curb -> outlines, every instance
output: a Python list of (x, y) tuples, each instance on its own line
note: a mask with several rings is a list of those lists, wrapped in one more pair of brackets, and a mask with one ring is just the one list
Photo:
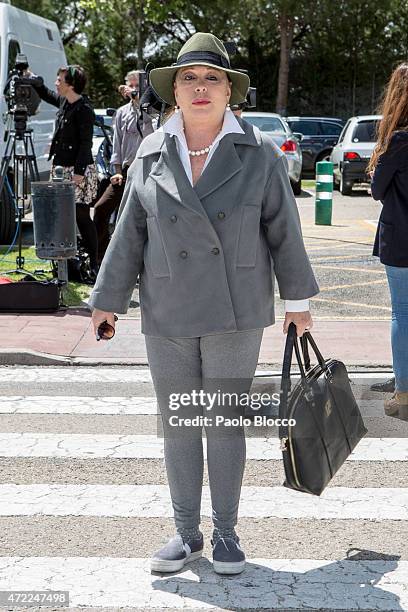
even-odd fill
[(30, 350), (12, 349), (4, 349), (0, 351), (0, 366), (94, 366), (119, 366), (148, 365), (146, 357), (134, 358), (99, 358), (73, 357), (50, 354)]
[[(129, 366), (148, 366), (148, 362), (146, 357), (125, 358), (117, 357), (96, 358), (92, 357), (73, 357), (44, 353), (31, 350), (13, 349), (2, 349), (0, 352), (0, 366), (82, 366), (86, 367)], [(392, 374), (392, 365), (388, 364), (368, 363), (370, 364), (358, 364), (347, 363), (346, 365), (349, 372), (354, 371), (358, 373), (371, 372), (388, 373)], [(267, 371), (275, 371), (280, 372), (282, 365), (281, 363), (267, 362), (260, 362), (257, 367), (257, 371), (265, 370), (265, 376)]]

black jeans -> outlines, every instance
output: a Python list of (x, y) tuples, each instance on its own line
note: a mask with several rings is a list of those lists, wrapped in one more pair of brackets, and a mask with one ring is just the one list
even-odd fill
[(94, 207), (94, 222), (96, 227), (98, 239), (98, 261), (101, 262), (103, 258), (109, 243), (109, 220), (113, 212), (118, 209), (122, 198), (125, 186), (128, 166), (125, 166), (122, 170), (123, 180), (121, 185), (117, 184), (113, 185), (109, 184), (105, 191), (96, 203)]
[(89, 256), (91, 269), (92, 268), (96, 267), (98, 259), (98, 239), (96, 227), (90, 216), (90, 206), (80, 202), (76, 202), (76, 220), (82, 239), (83, 245)]

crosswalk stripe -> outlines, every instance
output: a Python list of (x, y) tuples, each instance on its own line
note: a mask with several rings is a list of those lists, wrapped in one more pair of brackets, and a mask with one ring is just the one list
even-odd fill
[[(14, 485), (9, 483), (0, 485), (0, 516), (21, 516), (46, 515), (59, 516), (150, 517), (172, 517), (173, 513), (168, 485), (70, 485), (46, 484)], [(293, 491), (281, 486), (271, 487), (243, 486), (239, 508), (239, 517), (255, 517), (336, 519), (408, 520), (408, 488), (365, 488), (329, 487), (318, 497)], [(208, 517), (212, 516), (209, 486), (203, 486), (201, 514)]]
[[(69, 458), (102, 458), (117, 459), (121, 458), (152, 459), (163, 457), (163, 438), (152, 435), (74, 434), (30, 433), (13, 433), (0, 433), (0, 457), (26, 457)], [(408, 438), (363, 438), (347, 460), (352, 461), (408, 461)], [(247, 459), (258, 460), (278, 460), (283, 458), (278, 438), (247, 437), (246, 441), (247, 449)], [(206, 447), (206, 438), (202, 440)]]
[(0, 414), (87, 414), (96, 415), (100, 414), (125, 415), (153, 415), (158, 413), (156, 397), (147, 396), (106, 396), (102, 397), (84, 396), (2, 396), (0, 400)]
[(106, 368), (85, 367), (79, 366), (50, 367), (0, 367), (0, 382), (19, 383), (57, 383), (68, 382), (72, 383), (93, 382), (128, 383), (143, 382), (152, 382), (150, 370), (145, 368), (143, 369), (135, 367), (121, 368), (106, 367)]
[[(92, 459), (105, 457), (111, 459), (157, 459), (163, 457), (163, 439), (153, 435), (76, 434), (26, 433), (13, 433), (0, 433), (0, 457), (26, 457), (73, 458)], [(363, 438), (346, 461), (408, 461), (408, 438)], [(248, 459), (260, 460), (283, 459), (278, 438), (246, 438)], [(206, 438), (203, 442), (206, 448)]]
[[(39, 396), (6, 396), (0, 397), (0, 414), (52, 414), (127, 415), (153, 415), (158, 414), (157, 402), (155, 396), (106, 396), (102, 397), (86, 396)], [(362, 416), (384, 416), (383, 398), (372, 400), (357, 400)]]
[[(79, 383), (84, 382), (95, 383), (100, 382), (123, 383), (152, 382), (150, 371), (148, 368), (139, 368), (135, 366), (113, 368), (115, 367), (105, 367), (101, 368), (68, 366), (60, 367), (12, 367), (0, 366), (0, 383), (49, 383), (49, 384), (66, 382)], [(366, 373), (362, 371), (361, 373), (350, 372), (349, 377), (352, 379), (368, 379), (372, 378), (385, 379), (390, 377), (393, 374), (389, 372), (368, 372)], [(281, 372), (278, 370), (264, 370), (258, 369), (255, 374), (256, 378), (261, 375), (279, 377)]]
[(282, 559), (250, 558), (243, 574), (225, 577), (215, 574), (208, 559), (202, 559), (188, 565), (176, 575), (150, 574), (149, 559), (140, 558), (106, 557), (0, 557), (0, 590), (69, 590), (69, 607), (77, 607), (117, 609), (122, 608), (169, 610), (196, 610), (226, 609), (265, 610), (314, 609), (337, 610), (408, 610), (408, 562), (393, 560), (332, 561), (315, 559)]

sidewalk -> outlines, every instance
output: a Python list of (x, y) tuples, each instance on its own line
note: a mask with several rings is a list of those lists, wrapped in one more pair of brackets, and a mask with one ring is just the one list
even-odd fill
[[(0, 314), (0, 365), (18, 364), (23, 365), (82, 365), (103, 365), (147, 364), (144, 338), (140, 330), (141, 320), (124, 316), (118, 321), (116, 336), (110, 341), (96, 341), (92, 332), (90, 312), (79, 308), (48, 315), (20, 314)], [(391, 369), (390, 322), (382, 320), (378, 321), (337, 321), (316, 321), (312, 333), (324, 357), (335, 357), (343, 361), (349, 366), (384, 369)], [(281, 366), (285, 337), (282, 332), (282, 321), (278, 320), (276, 324), (265, 329), (259, 359), (259, 365)]]

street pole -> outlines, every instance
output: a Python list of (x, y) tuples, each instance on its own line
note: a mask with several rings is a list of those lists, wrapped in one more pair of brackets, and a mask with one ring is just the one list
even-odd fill
[(333, 162), (321, 161), (316, 164), (316, 190), (315, 213), (315, 225), (332, 225), (332, 208), (333, 186)]

